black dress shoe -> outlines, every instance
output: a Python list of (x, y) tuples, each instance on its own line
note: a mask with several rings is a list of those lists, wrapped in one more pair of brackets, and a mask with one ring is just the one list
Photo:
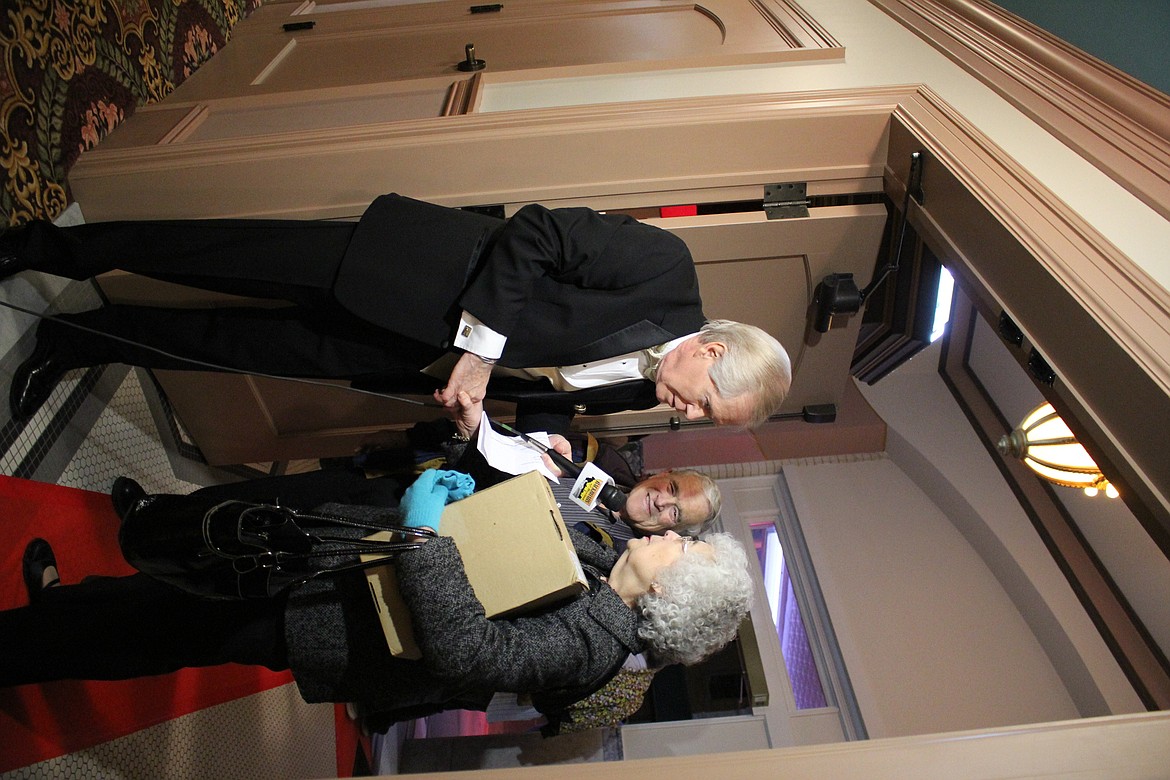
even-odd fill
[(22, 560), (22, 574), (29, 596), (30, 603), (36, 603), (44, 589), (61, 583), (58, 577), (46, 584), (43, 580), (45, 570), (50, 567), (57, 569), (57, 562), (52, 549), (48, 542), (41, 538), (35, 538), (26, 545)]
[(45, 327), (51, 323), (44, 321), (37, 331), (37, 343), (31, 355), (14, 372), (10, 390), (10, 411), (14, 420), (22, 422), (29, 420), (48, 398), (62, 376), (71, 366), (64, 365), (61, 359), (58, 338), (55, 328)]
[(144, 489), (133, 479), (120, 475), (114, 482), (111, 491), (111, 500), (115, 511), (120, 518), (125, 519), (134, 508), (138, 501), (146, 495)]
[(0, 236), (0, 280), (5, 279), (17, 273), (28, 270), (33, 266), (32, 262), (21, 256), (19, 251), (24, 243), (23, 233), (27, 231), (27, 226), (23, 225), (6, 228)]
[(12, 253), (7, 252), (0, 248), (0, 281), (18, 273), (29, 269), (30, 264), (22, 258)]

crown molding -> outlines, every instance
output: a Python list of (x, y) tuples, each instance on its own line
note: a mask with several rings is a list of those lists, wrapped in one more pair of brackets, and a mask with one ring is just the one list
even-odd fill
[(869, 0), (873, 4), (901, 23), (1054, 135), (1163, 217), (1170, 218), (1170, 97), (985, 0)]

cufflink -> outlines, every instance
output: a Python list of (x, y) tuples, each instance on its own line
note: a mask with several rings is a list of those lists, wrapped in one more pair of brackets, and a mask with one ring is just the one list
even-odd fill
[(587, 410), (586, 404), (575, 404), (573, 407), (574, 412), (577, 414), (585, 414)]
[(472, 327), (469, 325), (464, 325), (461, 331), (461, 337), (465, 338), (469, 337), (472, 333)]

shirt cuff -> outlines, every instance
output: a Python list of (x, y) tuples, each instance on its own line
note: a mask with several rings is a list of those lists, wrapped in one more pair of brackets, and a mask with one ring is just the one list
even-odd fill
[(457, 333), (453, 342), (453, 346), (489, 359), (497, 359), (502, 355), (506, 342), (506, 336), (500, 334), (484, 324), (477, 318), (468, 312), (464, 311), (461, 317)]

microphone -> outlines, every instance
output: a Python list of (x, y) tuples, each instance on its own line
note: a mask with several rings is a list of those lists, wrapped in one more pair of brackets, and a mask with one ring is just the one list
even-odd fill
[[(520, 437), (527, 443), (534, 446), (549, 457), (563, 473), (575, 478), (581, 474), (582, 468), (552, 448), (504, 423), (491, 420), (489, 422), (509, 433)], [(601, 487), (597, 501), (611, 511), (617, 513), (623, 511), (628, 498), (625, 492), (612, 483), (607, 483)]]
[[(607, 483), (600, 488), (598, 502), (616, 514), (624, 509), (627, 499), (626, 493), (612, 483)], [(552, 448), (543, 446), (543, 451), (562, 471), (575, 478), (581, 474), (581, 468)], [(532, 441), (527, 437), (523, 437), (528, 441)], [(533, 442), (539, 445), (539, 442)]]

